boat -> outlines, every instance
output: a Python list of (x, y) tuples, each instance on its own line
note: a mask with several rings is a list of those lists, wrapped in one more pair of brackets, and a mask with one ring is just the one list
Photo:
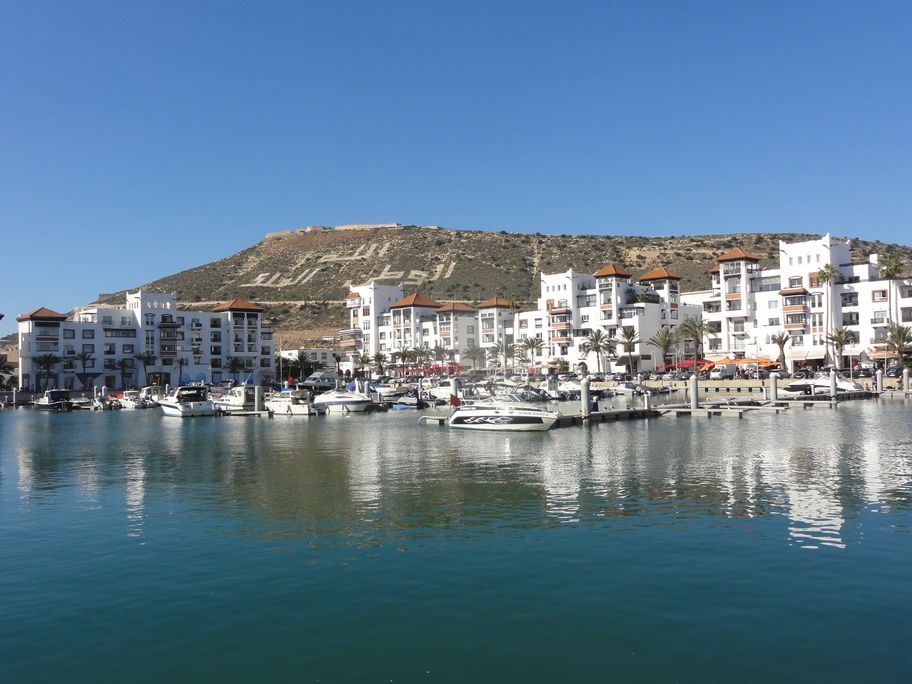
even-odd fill
[(523, 401), (517, 394), (500, 393), (490, 398), (471, 403), (461, 403), (453, 409), (447, 421), (450, 428), (498, 431), (544, 431), (550, 429), (559, 417), (559, 413), (540, 406)]
[(132, 410), (139, 409), (143, 409), (149, 406), (140, 395), (140, 390), (125, 390), (117, 400), (122, 409)]
[(626, 381), (628, 382), (620, 382), (612, 389), (618, 394), (632, 396), (645, 394), (644, 388), (642, 386), (632, 382)]
[(143, 387), (140, 391), (140, 397), (147, 405), (152, 406), (157, 405), (159, 400), (163, 397), (165, 393), (160, 386), (155, 385)]
[(365, 412), (372, 402), (366, 395), (344, 389), (335, 389), (323, 393), (315, 397), (313, 401), (313, 407), (319, 411), (334, 412)]
[(307, 390), (287, 389), (268, 395), (264, 401), (264, 405), (267, 410), (277, 415), (300, 416), (320, 415), (322, 412), (313, 407), (310, 401), (310, 394)]
[(71, 399), (72, 410), (92, 410), (93, 406), (93, 400), (85, 397), (75, 398)]
[[(778, 396), (786, 398), (797, 398), (810, 395), (831, 395), (831, 380), (829, 372), (819, 372), (812, 378), (794, 380), (778, 390)], [(837, 395), (841, 393), (864, 391), (863, 386), (853, 380), (847, 378), (840, 373), (836, 372), (836, 383)]]
[(213, 398), (212, 402), (218, 411), (225, 413), (240, 411), (250, 411), (255, 409), (255, 390), (253, 386), (247, 385), (234, 386), (226, 392)]
[(51, 389), (44, 392), (43, 396), (39, 397), (33, 404), (36, 409), (51, 411), (67, 411), (72, 410), (72, 404), (69, 390), (61, 389)]
[(212, 401), (208, 401), (206, 388), (201, 386), (179, 386), (170, 393), (160, 399), (159, 404), (165, 416), (179, 417), (212, 416), (218, 411)]

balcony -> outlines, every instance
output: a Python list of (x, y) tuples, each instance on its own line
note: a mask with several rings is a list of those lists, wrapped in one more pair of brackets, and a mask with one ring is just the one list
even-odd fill
[(804, 313), (808, 313), (808, 306), (805, 304), (796, 305), (784, 306), (782, 308), (783, 313), (796, 313), (800, 314)]
[(352, 338), (342, 339), (340, 342), (340, 347), (345, 350), (350, 350), (359, 348), (360, 344), (360, 339)]
[(551, 328), (557, 330), (568, 330), (572, 328), (572, 322), (559, 322), (551, 324)]
[(555, 305), (548, 309), (548, 313), (552, 315), (569, 314), (572, 312), (572, 308), (568, 305)]
[(341, 330), (340, 331), (340, 335), (343, 339), (348, 338), (350, 339), (360, 337), (364, 334), (361, 328), (350, 328)]
[(803, 331), (807, 325), (804, 321), (800, 323), (785, 323), (783, 327), (787, 330)]
[(870, 321), (871, 325), (880, 326), (886, 326), (887, 324), (887, 319), (885, 318), (875, 318), (877, 317), (870, 319)]
[(554, 337), (550, 339), (550, 343), (561, 344), (569, 344), (571, 341), (571, 337), (567, 336), (561, 336), (559, 337)]

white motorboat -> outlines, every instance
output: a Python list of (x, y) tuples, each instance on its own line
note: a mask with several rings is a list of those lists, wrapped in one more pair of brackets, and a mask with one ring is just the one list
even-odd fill
[(140, 396), (140, 390), (125, 390), (122, 395), (117, 400), (122, 409), (132, 410), (146, 408), (150, 405)]
[(283, 391), (271, 394), (264, 400), (264, 405), (267, 410), (277, 415), (300, 416), (306, 416), (319, 415), (320, 411), (313, 407), (310, 401), (310, 393), (305, 390), (283, 390)]
[(559, 417), (559, 413), (537, 405), (525, 402), (516, 394), (497, 394), (490, 398), (471, 403), (462, 403), (454, 408), (448, 419), (448, 425), (452, 428), (501, 431), (544, 431), (550, 429)]
[[(818, 372), (814, 378), (794, 380), (778, 390), (778, 396), (786, 398), (797, 398), (810, 395), (831, 395), (831, 381), (829, 372)], [(837, 395), (841, 393), (864, 391), (863, 386), (838, 372), (836, 372), (836, 383)]]
[(646, 393), (641, 385), (629, 381), (627, 382), (619, 382), (613, 389), (617, 394), (626, 395), (628, 396), (641, 395)]
[(212, 398), (212, 402), (218, 411), (225, 413), (240, 411), (252, 411), (255, 407), (255, 391), (253, 386), (245, 385), (241, 385), (229, 389), (227, 392)]
[(160, 386), (154, 385), (156, 386), (149, 386), (143, 387), (140, 391), (140, 397), (148, 406), (153, 406), (157, 405), (159, 400), (163, 397), (165, 393)]
[(160, 399), (159, 404), (165, 416), (179, 417), (212, 416), (216, 414), (217, 410), (215, 406), (207, 397), (206, 388), (201, 386), (181, 386), (176, 388), (169, 394)]
[(364, 412), (371, 403), (370, 398), (362, 394), (344, 389), (335, 389), (323, 393), (315, 397), (313, 401), (314, 408), (319, 411), (334, 412)]
[(69, 390), (61, 389), (51, 389), (45, 391), (43, 395), (33, 402), (34, 407), (39, 410), (56, 411), (68, 411), (72, 409), (72, 404)]

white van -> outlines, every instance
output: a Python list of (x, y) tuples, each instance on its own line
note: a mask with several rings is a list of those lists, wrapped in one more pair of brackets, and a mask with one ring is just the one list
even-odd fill
[(710, 372), (709, 376), (710, 380), (718, 380), (731, 379), (735, 377), (737, 368), (735, 364), (717, 364)]

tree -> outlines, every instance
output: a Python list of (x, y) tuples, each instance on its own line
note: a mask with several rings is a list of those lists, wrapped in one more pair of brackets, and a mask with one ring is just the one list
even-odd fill
[(786, 366), (785, 347), (791, 339), (791, 336), (785, 331), (781, 331), (771, 336), (771, 341), (779, 347), (779, 355), (778, 359), (780, 370), (785, 370)]
[(141, 363), (143, 370), (143, 382), (147, 384), (149, 383), (148, 372), (148, 367), (155, 364), (157, 359), (156, 354), (146, 351), (148, 352), (139, 353), (134, 355), (134, 359)]
[(472, 361), (473, 368), (477, 369), (479, 361), (484, 361), (486, 354), (485, 350), (482, 348), (477, 346), (474, 341), (470, 341), (464, 356)]
[(86, 370), (90, 361), (93, 361), (93, 355), (89, 352), (80, 352), (75, 357), (80, 363), (82, 371), (79, 375), (81, 386), (83, 391), (87, 390), (88, 379), (88, 375)]
[(505, 374), (508, 366), (508, 360), (515, 356), (515, 345), (507, 340), (506, 338), (503, 338), (495, 344), (496, 345), (488, 350), (489, 357), (496, 362), (502, 359)]
[(182, 382), (183, 376), (183, 368), (188, 364), (188, 360), (182, 356), (177, 357), (178, 374), (177, 383), (179, 386)]
[(439, 364), (447, 360), (449, 355), (449, 350), (443, 345), (438, 343), (435, 347), (430, 350), (433, 355), (434, 360)]
[(912, 350), (912, 328), (903, 325), (899, 323), (892, 323), (888, 326), (886, 340), (886, 351), (895, 355), (897, 359), (897, 365), (903, 365), (903, 357)]
[(841, 273), (831, 264), (826, 264), (818, 270), (817, 277), (818, 281), (825, 285), (826, 299), (824, 309), (824, 314), (825, 318), (824, 325), (824, 330), (827, 342), (827, 348), (826, 352), (829, 356), (830, 317), (830, 311), (832, 307), (832, 283), (842, 278)]
[(703, 338), (711, 333), (710, 323), (698, 315), (687, 319), (683, 323), (678, 326), (678, 332), (682, 340), (692, 339), (695, 344), (695, 361), (702, 358), (703, 346)]
[(133, 374), (134, 367), (133, 366), (130, 359), (125, 359), (120, 359), (115, 363), (120, 375), (122, 387), (124, 389), (128, 389), (127, 378)]
[(667, 366), (669, 356), (673, 348), (677, 343), (677, 337), (673, 330), (669, 327), (661, 327), (659, 331), (650, 338), (646, 343), (658, 349), (662, 356), (663, 366)]
[(294, 360), (294, 364), (297, 368), (299, 381), (311, 374), (309, 373), (305, 374), (305, 370), (307, 369), (309, 361), (308, 355), (306, 351), (302, 349), (299, 349), (296, 354)]
[[(5, 360), (5, 358), (0, 357), (0, 389), (6, 388), (11, 389), (15, 388), (16, 384), (15, 378), (13, 375), (14, 369), (12, 365)], [(12, 376), (6, 379), (2, 376)]]
[(857, 338), (856, 333), (852, 330), (840, 326), (835, 328), (831, 333), (827, 335), (827, 342), (833, 345), (835, 352), (835, 364), (837, 369), (841, 369), (841, 365), (843, 353), (845, 347), (856, 342)]
[(234, 377), (235, 383), (239, 383), (239, 373), (244, 367), (244, 362), (241, 358), (233, 356), (229, 356), (225, 359), (223, 368), (229, 371)]
[[(48, 389), (52, 372), (54, 367), (61, 362), (61, 358), (54, 354), (48, 353), (39, 356), (35, 358), (35, 364), (44, 372), (46, 381), (45, 389)], [(38, 390), (41, 391), (40, 382), (40, 373), (39, 375), (39, 381)]]
[(372, 359), (373, 366), (377, 369), (378, 375), (382, 376), (384, 373), (384, 368), (387, 363), (387, 355), (381, 352), (377, 352)]
[(587, 337), (579, 346), (579, 351), (586, 356), (590, 353), (595, 353), (597, 364), (597, 372), (601, 373), (601, 359), (603, 353), (613, 353), (617, 343), (602, 330), (598, 328), (590, 331)]
[(633, 326), (623, 326), (620, 331), (620, 343), (628, 357), (628, 371), (632, 376), (633, 372), (633, 352), (640, 341), (638, 334)]
[(535, 357), (539, 355), (540, 350), (544, 347), (544, 343), (542, 339), (537, 336), (524, 338), (521, 342), (521, 346), (528, 355), (529, 362), (534, 364)]
[(888, 281), (888, 300), (887, 304), (888, 324), (892, 324), (892, 303), (894, 299), (892, 290), (894, 281), (901, 276), (904, 265), (900, 257), (896, 254), (892, 252), (888, 252), (880, 259), (879, 268), (879, 275)]
[(368, 373), (372, 363), (372, 359), (369, 355), (363, 354), (355, 355), (354, 360), (355, 365), (363, 371), (368, 368)]
[(337, 375), (340, 375), (340, 364), (343, 358), (342, 354), (338, 352), (333, 352), (332, 355), (335, 365), (335, 371)]

